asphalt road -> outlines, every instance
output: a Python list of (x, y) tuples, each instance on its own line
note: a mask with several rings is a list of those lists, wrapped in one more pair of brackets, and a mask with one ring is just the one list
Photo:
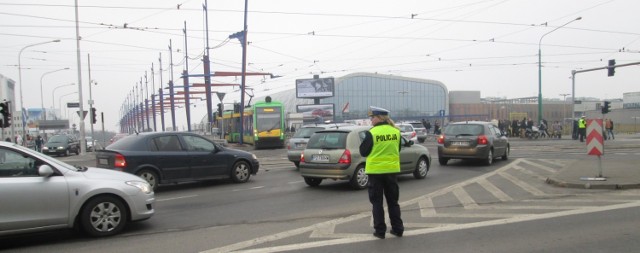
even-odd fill
[[(370, 207), (366, 191), (352, 191), (346, 183), (325, 181), (317, 188), (308, 188), (293, 166), (286, 158), (286, 150), (255, 150), (262, 164), (261, 171), (246, 184), (235, 184), (225, 180), (181, 184), (162, 187), (157, 191), (156, 215), (149, 220), (132, 224), (121, 235), (102, 239), (87, 238), (69, 231), (60, 231), (4, 238), (0, 238), (0, 248), (14, 252), (204, 252), (221, 252), (243, 250), (259, 252), (282, 251), (333, 252), (347, 251), (402, 252), (435, 251), (462, 252), (476, 251), (485, 252), (556, 252), (561, 249), (571, 252), (606, 251), (611, 243), (585, 243), (589, 241), (602, 242), (603, 235), (593, 228), (618, 235), (614, 241), (619, 244), (613, 251), (639, 245), (630, 235), (637, 235), (639, 230), (628, 224), (639, 224), (640, 219), (637, 215), (640, 195), (638, 191), (614, 191), (565, 189), (546, 185), (536, 173), (547, 173), (559, 168), (570, 159), (580, 159), (585, 146), (571, 140), (541, 140), (531, 141), (513, 140), (510, 160), (497, 162), (488, 167), (471, 162), (453, 161), (447, 166), (439, 166), (436, 158), (426, 179), (417, 181), (410, 175), (400, 177), (402, 210), (407, 230), (404, 238), (398, 239), (388, 234), (386, 240), (377, 240), (370, 235)], [(619, 156), (622, 160), (628, 152), (638, 152), (637, 141), (631, 140), (610, 149), (610, 157)], [(76, 164), (93, 165), (95, 161), (71, 157), (62, 159)], [(426, 143), (434, 158), (437, 154), (434, 143)], [(588, 217), (601, 217), (596, 221), (590, 221)]]

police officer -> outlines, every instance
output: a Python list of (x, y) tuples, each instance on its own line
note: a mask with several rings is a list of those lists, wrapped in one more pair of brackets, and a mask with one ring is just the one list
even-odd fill
[(386, 199), (391, 225), (391, 229), (390, 233), (398, 237), (402, 236), (404, 229), (400, 208), (398, 203), (399, 195), (399, 187), (397, 183), (396, 174), (400, 172), (400, 159), (399, 153), (401, 146), (401, 136), (400, 131), (389, 117), (389, 111), (385, 109), (376, 107), (370, 107), (368, 114), (371, 120), (373, 127), (366, 133), (363, 141), (359, 148), (360, 155), (366, 157), (365, 173), (368, 175), (369, 181), (368, 189), (369, 199), (372, 204), (372, 213), (375, 232), (373, 234), (376, 238), (384, 239), (387, 227), (385, 221), (385, 214), (383, 204), (383, 198), (387, 198)]
[(582, 116), (578, 122), (579, 134), (580, 142), (584, 142), (584, 139), (586, 135), (586, 123), (585, 116)]

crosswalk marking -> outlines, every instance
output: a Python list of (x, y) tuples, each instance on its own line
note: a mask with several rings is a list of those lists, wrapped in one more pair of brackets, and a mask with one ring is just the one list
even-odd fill
[[(587, 192), (579, 194), (559, 188), (552, 194), (548, 194), (532, 184), (531, 179), (543, 183), (547, 176), (534, 173), (536, 169), (543, 174), (554, 173), (576, 160), (530, 159), (519, 158), (503, 167), (477, 177), (443, 188), (431, 193), (400, 203), (405, 221), (405, 236), (419, 235), (463, 229), (496, 225), (601, 211), (640, 206), (640, 190), (617, 191), (594, 194)], [(203, 252), (269, 252), (288, 251), (377, 240), (368, 230), (361, 233), (341, 233), (337, 229), (348, 223), (372, 222), (371, 212), (362, 212), (344, 218), (331, 220), (300, 228), (269, 235), (205, 251)], [(309, 238), (314, 238), (314, 241), (275, 246), (257, 247), (268, 242), (271, 246), (276, 241), (299, 235), (310, 233)], [(486, 204), (477, 200), (467, 191), (474, 188), (469, 186), (479, 186), (495, 197), (494, 201), (485, 198)], [(504, 179), (514, 185), (506, 189), (501, 185), (495, 184), (497, 178)], [(517, 188), (528, 194), (522, 195), (522, 191), (513, 196), (509, 195), (510, 188)], [(436, 206), (441, 200), (446, 206)], [(414, 217), (410, 221), (405, 217)], [(460, 204), (455, 206), (454, 201)]]

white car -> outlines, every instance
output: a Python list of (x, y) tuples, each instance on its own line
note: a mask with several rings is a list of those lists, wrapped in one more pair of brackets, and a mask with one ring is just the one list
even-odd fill
[(91, 236), (108, 236), (116, 234), (122, 230), (128, 222), (149, 219), (154, 213), (155, 197), (151, 187), (145, 180), (130, 174), (112, 170), (89, 167), (76, 167), (30, 149), (8, 142), (0, 142), (0, 236), (48, 230), (78, 227)]
[(412, 125), (407, 123), (401, 123), (395, 125), (400, 129), (401, 133), (402, 136), (409, 140), (416, 142), (418, 141), (417, 134), (417, 133)]

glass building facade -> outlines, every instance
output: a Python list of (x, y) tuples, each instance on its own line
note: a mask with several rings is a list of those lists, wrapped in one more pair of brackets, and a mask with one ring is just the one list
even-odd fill
[[(335, 85), (334, 97), (320, 98), (318, 104), (333, 104), (335, 109), (333, 114), (335, 123), (353, 119), (366, 119), (369, 106), (381, 107), (391, 111), (391, 116), (395, 121), (416, 120), (434, 118), (439, 118), (441, 113), (447, 116), (449, 103), (447, 87), (439, 81), (369, 73), (355, 73), (336, 78)], [(275, 100), (283, 102), (286, 106), (285, 113), (296, 113), (297, 105), (303, 105), (314, 104), (314, 99), (305, 99), (297, 98), (295, 89), (269, 95)]]

